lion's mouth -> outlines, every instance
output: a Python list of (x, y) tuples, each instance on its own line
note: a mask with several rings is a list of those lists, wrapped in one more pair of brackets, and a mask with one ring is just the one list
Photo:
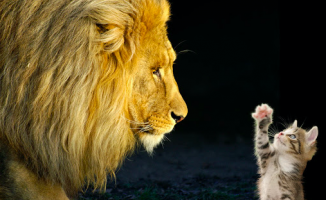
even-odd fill
[(131, 123), (131, 128), (135, 134), (145, 133), (146, 134), (159, 135), (167, 133), (172, 131), (175, 125), (175, 123), (174, 121), (172, 122), (164, 118), (160, 118), (156, 116), (151, 116), (145, 122)]
[(140, 128), (140, 132), (149, 134), (153, 134), (154, 128), (150, 125), (148, 125)]
[(140, 128), (139, 127), (139, 132), (149, 134), (158, 135), (167, 133), (172, 131), (174, 127), (174, 125), (172, 124), (165, 124), (164, 126), (161, 124), (151, 124), (149, 125), (144, 126)]
[(147, 152), (151, 154), (152, 153), (154, 148), (161, 143), (164, 139), (166, 134), (172, 131), (174, 127), (175, 123), (171, 123), (167, 120), (163, 118), (154, 117), (150, 117), (147, 122), (143, 123), (142, 125), (137, 128), (139, 132), (136, 132), (136, 134), (145, 148)]

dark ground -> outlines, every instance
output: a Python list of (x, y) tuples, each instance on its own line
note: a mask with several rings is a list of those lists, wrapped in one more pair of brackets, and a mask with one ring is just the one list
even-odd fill
[(215, 138), (208, 139), (196, 133), (184, 133), (172, 132), (166, 137), (170, 138), (157, 148), (153, 156), (149, 156), (146, 152), (140, 150), (131, 157), (125, 161), (122, 167), (118, 172), (116, 182), (110, 182), (104, 194), (96, 193), (92, 194), (90, 190), (84, 194), (80, 193), (80, 199), (169, 199), (173, 200), (192, 199), (235, 199), (240, 200), (251, 199), (255, 199), (255, 184), (257, 177), (257, 172), (253, 150), (252, 142), (239, 137), (233, 138), (222, 137), (217, 133)]

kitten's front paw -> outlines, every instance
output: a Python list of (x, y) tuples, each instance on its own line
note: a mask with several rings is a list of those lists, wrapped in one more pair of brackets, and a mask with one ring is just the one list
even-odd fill
[(273, 111), (273, 109), (266, 104), (262, 104), (261, 106), (257, 106), (255, 112), (256, 113), (252, 113), (252, 117), (256, 120), (259, 121), (261, 121), (265, 118), (270, 118), (271, 120), (272, 116), (271, 118)]

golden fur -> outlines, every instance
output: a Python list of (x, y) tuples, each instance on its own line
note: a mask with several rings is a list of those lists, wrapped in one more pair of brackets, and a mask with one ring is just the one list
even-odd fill
[[(11, 176), (14, 182), (12, 186), (6, 186), (0, 179), (0, 199), (11, 196), (10, 187), (16, 187), (16, 191), (24, 192), (16, 178), (22, 175), (21, 181), (32, 185), (41, 184), (62, 188), (67, 193), (74, 193), (86, 183), (104, 188), (109, 174), (114, 177), (114, 172), (126, 156), (134, 150), (139, 140), (149, 152), (164, 139), (164, 134), (171, 131), (176, 123), (187, 115), (187, 107), (180, 94), (173, 76), (172, 67), (175, 55), (166, 34), (166, 23), (169, 18), (169, 3), (164, 0), (1, 0), (0, 5), (0, 164), (3, 160), (2, 168), (10, 172), (6, 175), (0, 172), (0, 176)], [(25, 193), (34, 193), (34, 197), (43, 195), (34, 189), (26, 189)], [(12, 165), (19, 166), (19, 170)]]

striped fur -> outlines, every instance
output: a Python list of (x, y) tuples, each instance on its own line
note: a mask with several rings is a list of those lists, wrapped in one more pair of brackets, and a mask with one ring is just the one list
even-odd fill
[(309, 132), (297, 126), (297, 122), (296, 121), (290, 126), (281, 132), (275, 135), (273, 143), (270, 143), (268, 133), (268, 129), (272, 121), (272, 116), (273, 110), (266, 104), (262, 104), (261, 106), (257, 106), (256, 112), (251, 115), (255, 120), (256, 125), (255, 130), (255, 154), (256, 154), (260, 177), (257, 183), (258, 187), (258, 192), (261, 200), (277, 200), (281, 199), (288, 200), (304, 200), (304, 193), (302, 183), (302, 175), (308, 161), (311, 160), (316, 151), (316, 140), (318, 133), (317, 127), (313, 127)]

